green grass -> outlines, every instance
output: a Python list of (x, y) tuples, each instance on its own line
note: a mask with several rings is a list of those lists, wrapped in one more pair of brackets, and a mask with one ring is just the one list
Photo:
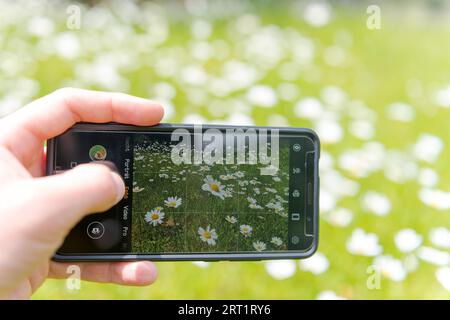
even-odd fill
[[(260, 170), (265, 165), (239, 164), (229, 164), (215, 165), (182, 163), (176, 166), (172, 161), (170, 143), (163, 141), (156, 143), (146, 140), (145, 136), (136, 137), (134, 169), (135, 190), (133, 198), (132, 251), (138, 253), (227, 252), (255, 251), (253, 245), (257, 240), (266, 244), (266, 252), (287, 249), (286, 244), (288, 238), (287, 207), (289, 180), (289, 152), (286, 143), (281, 147), (279, 160), (280, 167), (277, 175), (261, 175)], [(145, 221), (146, 214), (157, 207), (165, 215), (159, 222)], [(209, 243), (199, 235), (199, 228), (208, 229), (216, 233), (217, 239)], [(170, 197), (176, 197), (182, 200), (175, 208), (168, 206), (165, 202)], [(239, 231), (241, 225), (249, 225), (252, 229), (251, 234), (245, 235)], [(281, 206), (280, 210), (269, 209), (265, 206), (270, 203), (277, 203)], [(282, 238), (283, 244), (275, 245), (271, 243), (273, 237)], [(203, 188), (212, 185), (219, 186), (215, 193)], [(226, 220), (227, 215), (237, 220), (233, 223)], [(250, 200), (255, 202), (255, 206), (251, 206)]]

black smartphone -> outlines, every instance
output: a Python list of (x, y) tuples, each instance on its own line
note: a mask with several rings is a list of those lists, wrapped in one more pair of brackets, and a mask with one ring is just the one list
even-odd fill
[(47, 174), (51, 175), (66, 171), (80, 164), (95, 161), (109, 161), (114, 163), (126, 183), (125, 197), (115, 206), (106, 212), (92, 214), (81, 221), (73, 228), (53, 258), (59, 261), (177, 260), (249, 260), (303, 258), (311, 256), (318, 247), (318, 210), (319, 188), (318, 163), (320, 152), (319, 138), (312, 130), (300, 128), (242, 127), (219, 125), (192, 125), (162, 124), (151, 127), (139, 127), (112, 123), (104, 124), (79, 123), (61, 135), (47, 142)]

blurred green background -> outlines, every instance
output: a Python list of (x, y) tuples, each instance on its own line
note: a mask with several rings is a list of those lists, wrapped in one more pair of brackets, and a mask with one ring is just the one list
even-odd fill
[[(447, 1), (265, 1), (99, 1), (81, 2), (59, 1), (0, 1), (0, 116), (4, 116), (30, 101), (63, 86), (69, 86), (125, 92), (162, 101), (166, 109), (165, 122), (184, 123), (220, 123), (310, 127), (317, 131), (322, 140), (320, 245), (318, 253), (308, 260), (268, 262), (158, 263), (160, 274), (158, 282), (145, 289), (83, 282), (80, 290), (68, 290), (64, 281), (48, 280), (34, 295), (34, 299), (151, 299), (164, 298), (187, 299), (205, 298), (330, 299), (450, 298), (450, 216), (450, 149), (450, 9)], [(373, 289), (372, 269), (380, 276), (380, 286)], [(376, 26), (378, 11), (381, 24)]]

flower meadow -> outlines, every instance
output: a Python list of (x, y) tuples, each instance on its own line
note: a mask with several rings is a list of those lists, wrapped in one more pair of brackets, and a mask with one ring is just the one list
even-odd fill
[[(91, 298), (140, 299), (173, 298), (371, 299), (450, 298), (450, 145), (450, 66), (449, 51), (450, 10), (446, 1), (381, 2), (381, 29), (367, 29), (367, 8), (361, 1), (263, 1), (103, 1), (76, 3), (82, 13), (79, 29), (68, 23), (70, 1), (21, 0), (15, 1), (0, 0), (0, 117), (63, 85), (129, 93), (161, 101), (166, 109), (165, 122), (307, 127), (315, 130), (322, 140), (319, 251), (309, 259), (254, 262), (159, 262), (159, 281), (149, 288), (133, 288), (83, 282), (80, 290), (68, 290), (62, 280), (51, 280), (38, 290), (33, 298)], [(136, 248), (149, 247), (164, 250), (226, 250), (241, 244), (249, 251), (265, 251), (283, 245), (283, 229), (258, 229), (258, 215), (245, 216), (229, 209), (236, 203), (255, 213), (275, 198), (264, 186), (248, 185), (249, 194), (236, 194), (236, 183), (246, 180), (246, 170), (231, 167), (223, 172), (197, 167), (184, 174), (167, 169), (164, 155), (150, 159), (144, 147), (136, 166), (142, 168), (146, 176), (134, 186), (133, 195), (139, 208), (139, 225), (148, 235), (135, 244)], [(285, 204), (279, 199), (269, 205), (271, 214), (262, 217), (281, 220)], [(206, 212), (216, 212), (203, 217), (189, 215), (189, 211)], [(284, 190), (276, 183), (271, 187), (282, 199)], [(151, 187), (169, 191), (158, 195), (147, 192)], [(162, 241), (152, 244), (150, 235), (161, 237)], [(189, 227), (183, 234), (178, 231), (189, 222)], [(186, 236), (193, 248), (184, 248)]]
[(152, 252), (159, 253), (272, 251), (287, 250), (288, 228), (289, 164), (289, 149), (286, 143), (282, 144), (279, 154), (280, 167), (276, 175), (260, 175), (261, 164), (225, 164), (221, 165), (193, 164), (174, 164), (171, 158), (171, 143), (163, 140), (157, 141), (142, 135), (135, 138), (134, 159), (134, 170), (132, 234), (132, 251), (138, 253)]

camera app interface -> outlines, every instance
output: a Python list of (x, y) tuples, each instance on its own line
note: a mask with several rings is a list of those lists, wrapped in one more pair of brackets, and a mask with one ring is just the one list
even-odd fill
[(312, 242), (313, 232), (311, 179), (313, 175), (315, 151), (313, 141), (306, 136), (281, 134), (275, 129), (229, 129), (225, 130), (196, 128), (195, 130), (179, 129), (163, 132), (92, 132), (70, 131), (56, 140), (54, 166), (55, 174), (80, 164), (94, 161), (112, 161), (116, 166), (126, 183), (126, 193), (121, 202), (107, 212), (88, 216), (71, 231), (59, 252), (61, 254), (89, 253), (172, 254), (195, 253), (244, 253), (307, 250)]

